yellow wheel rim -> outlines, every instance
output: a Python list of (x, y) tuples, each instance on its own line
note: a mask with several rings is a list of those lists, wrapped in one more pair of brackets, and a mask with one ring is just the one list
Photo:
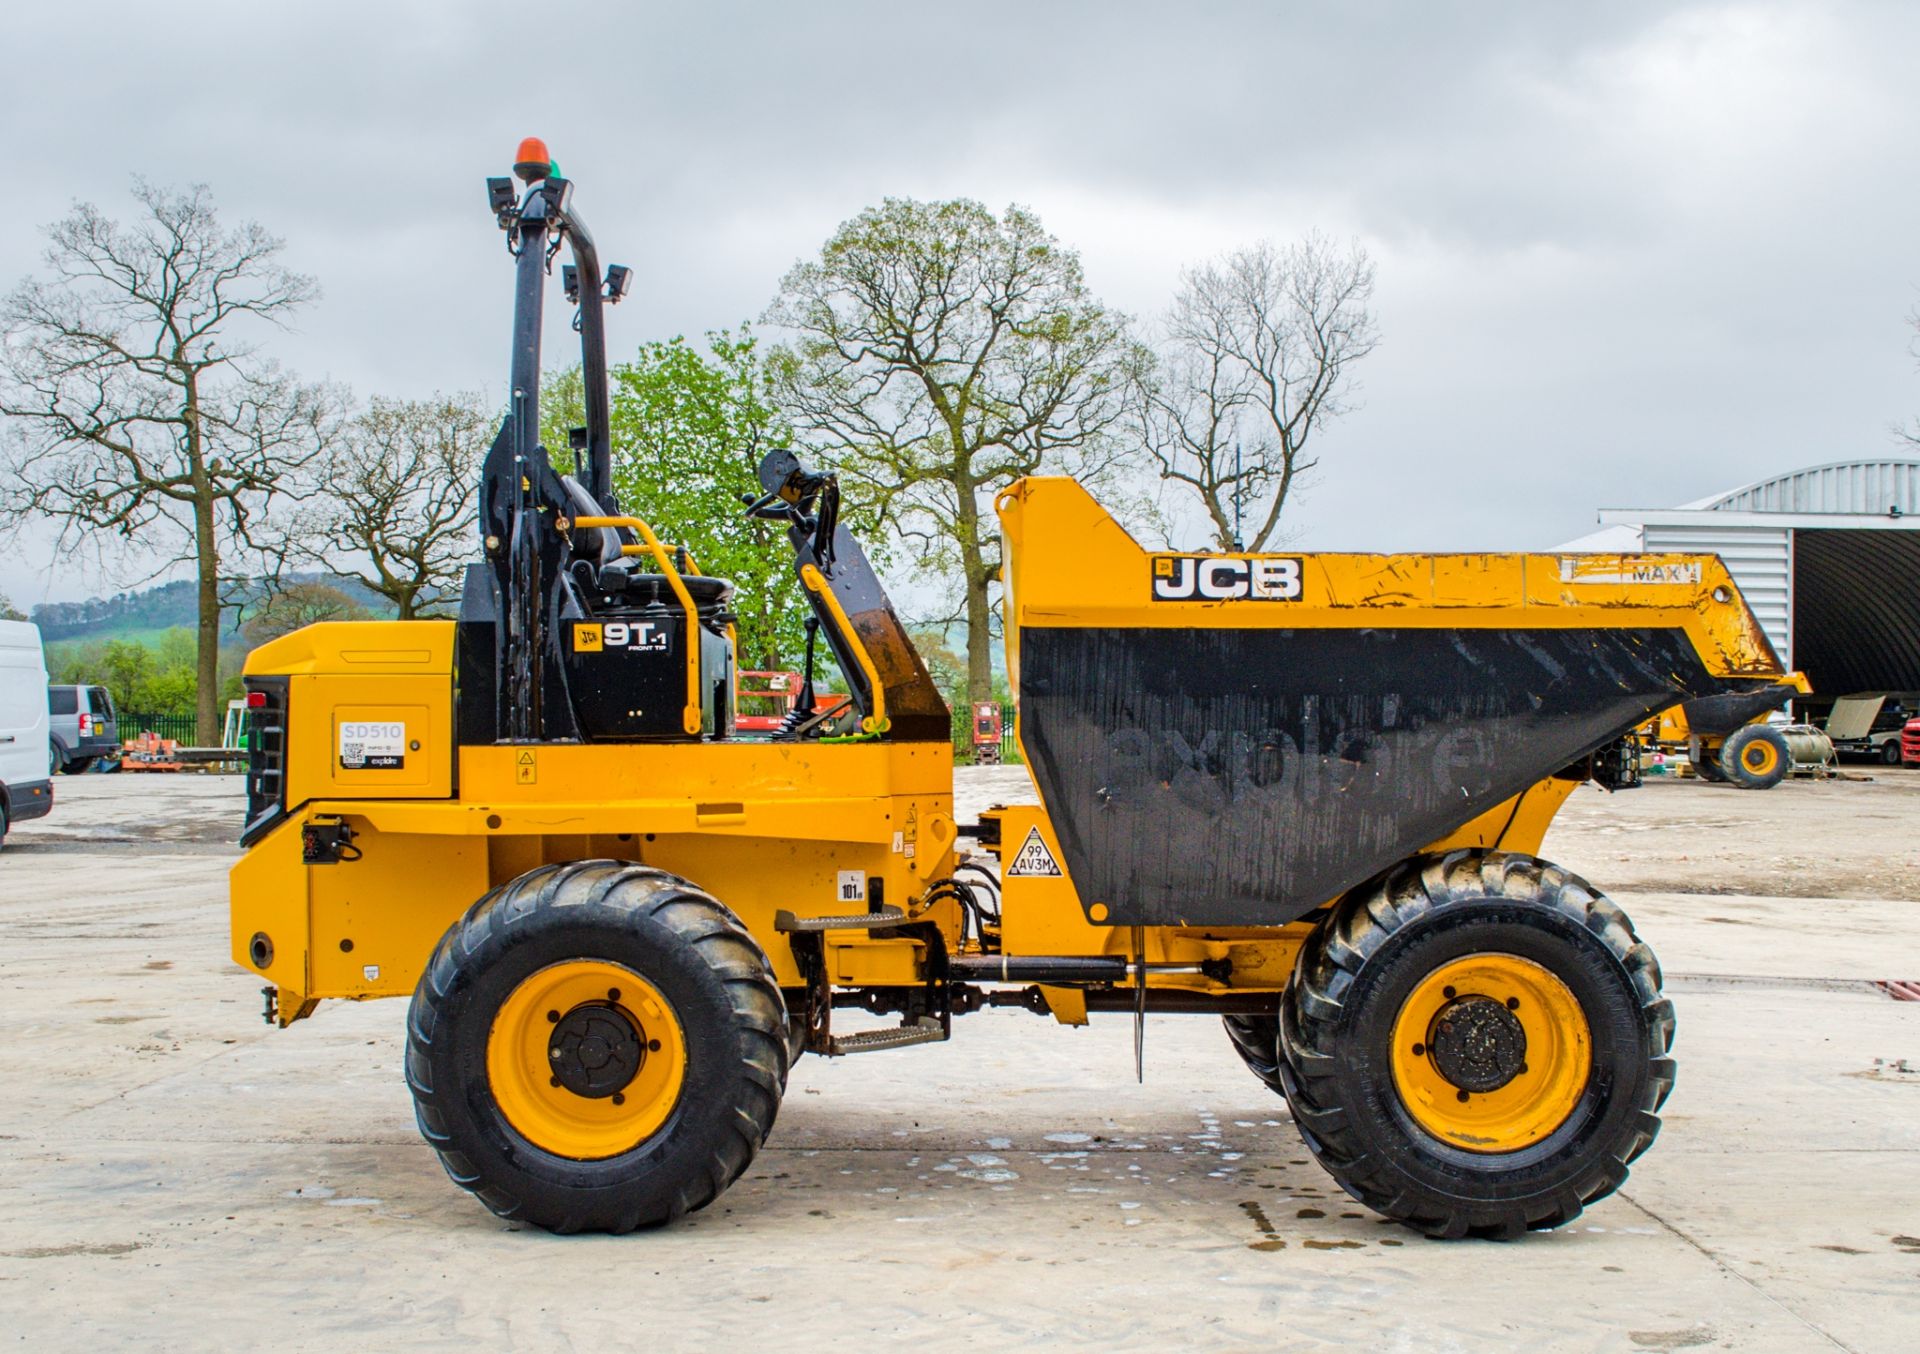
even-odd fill
[(1391, 1064), (1396, 1088), (1411, 1117), (1428, 1133), (1453, 1146), (1481, 1153), (1514, 1152), (1545, 1139), (1567, 1120), (1587, 1087), (1593, 1061), (1590, 1027), (1574, 993), (1547, 969), (1528, 959), (1505, 953), (1480, 953), (1453, 961), (1431, 972), (1404, 1002), (1393, 1027)]
[(487, 1074), (494, 1099), (511, 1126), (539, 1150), (579, 1160), (604, 1159), (632, 1149), (661, 1127), (677, 1102), (685, 1077), (686, 1041), (671, 1007), (654, 986), (623, 965), (599, 961), (568, 961), (544, 967), (519, 983), (494, 1017), (487, 1044)]
[(1760, 776), (1771, 774), (1779, 764), (1778, 750), (1772, 743), (1762, 739), (1756, 739), (1741, 749), (1739, 756), (1742, 765), (1750, 773)]

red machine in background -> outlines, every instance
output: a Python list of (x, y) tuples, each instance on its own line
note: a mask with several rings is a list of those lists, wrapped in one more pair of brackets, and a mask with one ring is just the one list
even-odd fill
[(972, 741), (975, 763), (982, 765), (998, 764), (1001, 760), (1003, 737), (1002, 713), (999, 702), (973, 702), (971, 719)]
[[(735, 728), (743, 732), (773, 732), (779, 729), (786, 716), (793, 708), (802, 686), (801, 674), (789, 671), (738, 671), (736, 675), (736, 705)], [(750, 710), (747, 702), (754, 702)]]

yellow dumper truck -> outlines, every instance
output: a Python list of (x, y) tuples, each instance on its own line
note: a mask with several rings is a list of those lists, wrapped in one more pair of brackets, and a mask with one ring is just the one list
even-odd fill
[[(1682, 699), (1775, 688), (1783, 673), (1717, 560), (1493, 555), (1219, 554), (1144, 550), (1073, 480), (1029, 477), (996, 496), (1007, 547), (1006, 642), (1020, 745), (1040, 802), (955, 820), (951, 717), (841, 512), (838, 482), (783, 450), (767, 454), (743, 510), (780, 523), (813, 619), (853, 694), (850, 714), (818, 707), (810, 680), (779, 729), (746, 736), (732, 726), (731, 587), (615, 501), (607, 410), (603, 318), (627, 274), (602, 268), (567, 181), (530, 142), (489, 197), (517, 261), (509, 412), (484, 466), (478, 548), (457, 620), (318, 624), (256, 649), (245, 667), (252, 721), (244, 856), (231, 876), (233, 957), (265, 980), (268, 1019), (290, 1027), (326, 1000), (409, 997), (405, 1069), (422, 1131), (454, 1180), (498, 1214), (559, 1232), (659, 1225), (709, 1203), (746, 1169), (771, 1130), (793, 1059), (935, 1044), (982, 1007), (1016, 1006), (1063, 1021), (1214, 1013), (1253, 1072), (1287, 1100), (1307, 1146), (1355, 1199), (1434, 1236), (1505, 1236), (1564, 1223), (1617, 1186), (1654, 1136), (1673, 1074), (1673, 1016), (1653, 953), (1596, 887), (1538, 855), (1551, 818), (1578, 784), (1631, 785), (1633, 728)], [(567, 246), (578, 307), (587, 412), (566, 471), (540, 440), (540, 311), (550, 255)]]

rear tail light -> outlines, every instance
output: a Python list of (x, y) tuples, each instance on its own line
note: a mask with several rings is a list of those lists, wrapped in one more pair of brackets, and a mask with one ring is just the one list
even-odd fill
[(78, 729), (80, 736), (89, 736), (92, 731), (92, 715), (83, 712), (79, 717)]
[(247, 777), (247, 817), (240, 844), (249, 845), (263, 835), (285, 816), (286, 746), (288, 680), (285, 676), (247, 677), (248, 726), (246, 740), (248, 756)]

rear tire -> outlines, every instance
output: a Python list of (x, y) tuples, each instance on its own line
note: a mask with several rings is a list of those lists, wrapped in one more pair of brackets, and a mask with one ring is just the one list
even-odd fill
[(1717, 757), (1718, 749), (1709, 751), (1698, 736), (1689, 737), (1688, 749), (1689, 761), (1695, 773), (1701, 780), (1712, 783), (1722, 783), (1725, 778), (1718, 764)]
[(1791, 770), (1791, 752), (1785, 736), (1768, 724), (1748, 724), (1734, 731), (1724, 742), (1720, 754), (1720, 768), (1726, 780), (1740, 788), (1755, 790), (1769, 789), (1781, 782)]
[[(1281, 1072), (1291, 1109), (1308, 1147), (1348, 1193), (1379, 1213), (1436, 1237), (1509, 1237), (1570, 1222), (1586, 1205), (1614, 1191), (1659, 1130), (1658, 1110), (1674, 1082), (1672, 1005), (1661, 996), (1659, 966), (1619, 908), (1567, 871), (1530, 857), (1483, 851), (1461, 851), (1402, 865), (1377, 886), (1344, 899), (1305, 944), (1283, 1004), (1280, 1034)], [(1492, 1024), (1521, 1025), (1533, 1014), (1507, 1083), (1456, 1091), (1486, 1044), (1423, 1046), (1453, 1036), (1442, 1017), (1469, 1004)], [(1449, 986), (1432, 1024), (1407, 1024), (1428, 985), (1480, 964), (1538, 978), (1523, 1000), (1463, 978), (1463, 994)], [(1525, 1108), (1496, 1128), (1471, 1116), (1501, 1112), (1518, 1097)], [(1441, 1061), (1464, 1046), (1465, 1062)], [(1566, 1000), (1556, 1017), (1555, 990)], [(1443, 1095), (1425, 1089), (1444, 1080)]]
[(409, 1014), (406, 1071), (419, 1125), (451, 1178), (498, 1215), (557, 1232), (623, 1232), (667, 1222), (709, 1204), (748, 1167), (773, 1125), (788, 1071), (788, 1015), (763, 950), (729, 910), (682, 879), (635, 863), (596, 860), (541, 867), (491, 892), (445, 933), (416, 988)]
[(1882, 741), (1880, 752), (1880, 759), (1883, 764), (1890, 766), (1897, 766), (1901, 764), (1902, 760), (1901, 744), (1898, 738)]
[(1227, 1015), (1222, 1017), (1224, 1027), (1235, 1050), (1253, 1075), (1277, 1095), (1285, 1094), (1280, 1074), (1278, 1045), (1280, 1020), (1277, 1015)]

